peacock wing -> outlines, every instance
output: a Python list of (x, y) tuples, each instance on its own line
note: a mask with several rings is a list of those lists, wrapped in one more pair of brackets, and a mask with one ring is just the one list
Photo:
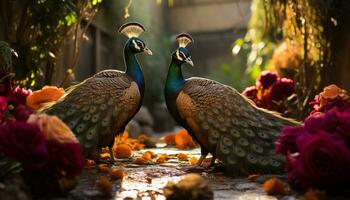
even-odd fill
[(238, 174), (243, 175), (255, 173), (278, 173), (283, 171), (283, 157), (274, 153), (274, 143), (279, 132), (284, 125), (296, 125), (297, 123), (292, 120), (284, 118), (275, 113), (263, 109), (257, 108), (253, 102), (241, 95), (233, 88), (211, 80), (199, 78), (193, 78), (187, 80), (182, 92), (178, 95), (177, 102), (177, 106), (180, 114), (186, 121), (202, 144), (211, 153), (224, 163), (229, 172), (234, 175)]
[(85, 156), (89, 155), (98, 148), (113, 144), (114, 137), (118, 132), (123, 131), (125, 126), (137, 109), (140, 103), (140, 94), (136, 85), (128, 76), (121, 72), (114, 70), (106, 70), (99, 73), (77, 85), (72, 87), (68, 91), (58, 102), (43, 111), (49, 114), (56, 115), (66, 123), (76, 135), (83, 147)]

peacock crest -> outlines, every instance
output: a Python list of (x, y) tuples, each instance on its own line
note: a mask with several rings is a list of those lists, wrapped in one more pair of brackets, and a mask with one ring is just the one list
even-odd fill
[(129, 38), (133, 37), (137, 37), (141, 35), (145, 30), (144, 26), (142, 24), (135, 22), (131, 22), (129, 23), (123, 24), (119, 29), (118, 31)]
[(177, 35), (176, 40), (178, 41), (179, 45), (179, 47), (181, 47), (185, 48), (189, 43), (194, 42), (193, 38), (188, 34), (184, 33), (180, 33), (182, 34)]

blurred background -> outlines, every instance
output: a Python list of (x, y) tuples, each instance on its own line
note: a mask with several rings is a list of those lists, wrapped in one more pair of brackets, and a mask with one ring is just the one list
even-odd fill
[(198, 76), (214, 79), (235, 88), (241, 92), (247, 87), (255, 84), (255, 80), (264, 69), (277, 70), (281, 76), (294, 79), (300, 105), (298, 109), (303, 110), (310, 98), (326, 84), (335, 83), (346, 89), (350, 89), (350, 81), (348, 77), (350, 73), (350, 44), (349, 23), (350, 3), (341, 0), (319, 1), (303, 0), (299, 1), (271, 0), (267, 1), (253, 0), (81, 0), (62, 0), (57, 1), (47, 0), (34, 1), (18, 0), (16, 1), (1, 1), (0, 6), (0, 40), (6, 41), (20, 55), (11, 63), (19, 84), (35, 89), (47, 85), (67, 86), (81, 81), (104, 69), (124, 69), (122, 50), (127, 38), (117, 32), (118, 27), (126, 22), (135, 21), (142, 23), (147, 30), (141, 37), (153, 52), (153, 56), (139, 55), (146, 81), (146, 94), (143, 108), (136, 119), (147, 125), (146, 129), (138, 132), (163, 132), (172, 129), (175, 125), (164, 104), (163, 89), (171, 53), (177, 46), (175, 38), (178, 33), (185, 32), (191, 34), (195, 41), (189, 48), (196, 67), (185, 67), (185, 77)]

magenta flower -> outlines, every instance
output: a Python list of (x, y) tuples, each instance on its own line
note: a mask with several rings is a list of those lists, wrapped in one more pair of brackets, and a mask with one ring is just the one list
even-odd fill
[(281, 153), (286, 155), (290, 153), (293, 153), (298, 152), (296, 144), (296, 141), (299, 135), (303, 134), (304, 129), (301, 127), (293, 127), (287, 126), (283, 128), (282, 132), (278, 137), (277, 141), (275, 143), (275, 150), (277, 153)]
[(84, 158), (83, 160), (81, 145), (78, 143), (66, 143), (50, 142), (49, 145), (50, 164), (57, 173), (70, 177), (73, 177), (78, 175), (82, 172), (84, 165)]
[(260, 76), (256, 83), (257, 86), (261, 86), (265, 89), (270, 87), (271, 86), (277, 81), (278, 77), (277, 73), (274, 71), (263, 71)]
[(271, 90), (271, 96), (272, 96), (274, 100), (278, 100), (278, 101), (288, 97), (294, 93), (294, 84), (293, 80), (285, 78), (283, 78), (279, 80), (274, 84), (272, 85)]
[(27, 90), (23, 88), (20, 88), (18, 85), (12, 92), (11, 97), (15, 99), (19, 104), (26, 104), (26, 98), (33, 92), (29, 89)]
[(6, 124), (0, 126), (0, 151), (4, 153), (5, 155), (14, 159), (22, 163), (25, 169), (39, 169), (43, 167), (46, 163), (46, 158), (48, 154), (47, 144), (46, 140), (44, 136), (36, 125), (30, 124), (23, 122), (9, 122)]
[[(350, 152), (344, 141), (340, 136), (320, 130), (315, 134), (303, 134), (302, 137), (298, 137), (297, 142), (297, 147), (300, 153), (299, 158), (290, 164), (289, 169), (297, 168), (293, 170), (290, 176), (296, 177), (300, 174), (301, 180), (306, 181), (301, 185), (307, 185), (308, 187), (315, 187), (327, 190), (338, 189), (344, 185), (350, 176)], [(292, 180), (292, 185), (295, 185), (295, 180)], [(307, 179), (305, 178), (307, 174)]]
[(249, 87), (245, 88), (245, 89), (242, 93), (242, 94), (250, 99), (255, 99), (257, 95), (257, 91), (258, 92), (255, 86), (253, 86)]
[(29, 107), (23, 104), (20, 104), (16, 106), (13, 112), (13, 114), (16, 120), (18, 121), (22, 121), (26, 122), (29, 117), (33, 112)]

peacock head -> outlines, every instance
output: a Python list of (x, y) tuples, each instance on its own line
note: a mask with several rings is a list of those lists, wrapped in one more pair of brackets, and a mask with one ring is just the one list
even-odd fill
[(145, 52), (150, 55), (152, 55), (152, 51), (148, 48), (147, 49), (146, 45), (139, 37), (145, 30), (145, 28), (141, 24), (134, 22), (130, 22), (132, 23), (127, 23), (123, 25), (119, 28), (119, 32), (123, 34), (129, 38), (129, 39), (125, 45), (125, 48), (136, 54), (137, 53)]
[(186, 63), (192, 66), (194, 65), (192, 59), (191, 61), (191, 56), (189, 52), (185, 47), (190, 43), (194, 41), (193, 40), (192, 37), (188, 34), (184, 33), (177, 35), (176, 40), (177, 40), (179, 44), (179, 48), (174, 51), (172, 55), (172, 59), (177, 62), (181, 64)]

